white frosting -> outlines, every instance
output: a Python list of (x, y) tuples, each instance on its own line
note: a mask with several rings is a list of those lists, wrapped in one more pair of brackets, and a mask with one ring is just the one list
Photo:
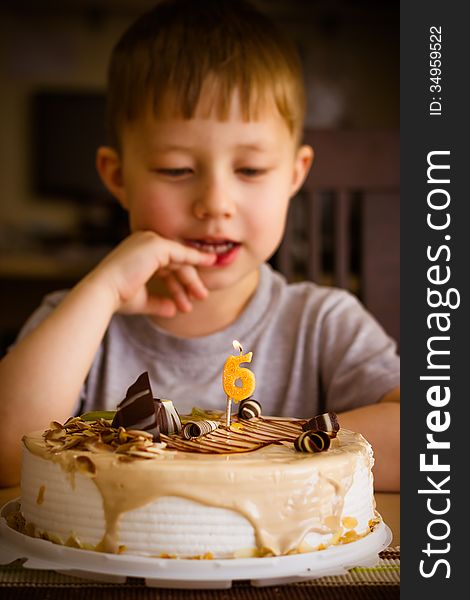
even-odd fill
[[(207, 507), (188, 499), (175, 497), (162, 497), (144, 506), (124, 513), (119, 523), (119, 544), (126, 546), (127, 553), (150, 555), (170, 554), (196, 556), (211, 552), (215, 555), (232, 555), (238, 550), (245, 548), (254, 550), (256, 546), (253, 528), (245, 517), (224, 508)], [(25, 450), (23, 466), (21, 509), (27, 521), (35, 524), (38, 534), (45, 532), (58, 538), (63, 545), (71, 536), (86, 546), (97, 546), (105, 534), (105, 519), (102, 496), (93, 481), (80, 473), (76, 473), (73, 479), (65, 474), (58, 464), (38, 457)], [(37, 498), (41, 486), (45, 486), (42, 504), (37, 504)]]

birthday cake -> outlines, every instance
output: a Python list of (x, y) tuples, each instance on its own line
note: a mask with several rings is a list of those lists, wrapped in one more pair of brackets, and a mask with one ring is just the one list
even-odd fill
[(115, 413), (91, 413), (71, 418), (64, 424), (53, 422), (48, 430), (32, 433), (24, 437), (20, 511), (9, 517), (9, 524), (24, 533), (60, 544), (88, 550), (171, 558), (222, 558), (255, 557), (324, 550), (332, 545), (353, 542), (369, 533), (378, 522), (373, 493), (373, 456), (371, 446), (360, 434), (341, 429), (334, 413), (319, 415), (309, 420), (263, 416), (258, 402), (252, 398), (243, 399), (234, 417), (227, 413), (194, 409), (191, 415), (180, 416), (171, 401), (154, 399), (148, 377), (145, 372), (128, 391)]

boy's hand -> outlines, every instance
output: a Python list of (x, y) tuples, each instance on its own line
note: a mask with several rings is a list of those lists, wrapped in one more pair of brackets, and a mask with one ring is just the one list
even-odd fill
[[(114, 249), (90, 274), (90, 278), (105, 283), (115, 298), (115, 311), (131, 314), (150, 314), (167, 317), (174, 316), (178, 310), (185, 312), (191, 310), (191, 298), (204, 299), (208, 292), (200, 278), (195, 267), (213, 265), (216, 255), (204, 253), (171, 240), (166, 239), (151, 231), (139, 231), (132, 234)], [(164, 279), (170, 298), (158, 293), (148, 283), (155, 276)]]

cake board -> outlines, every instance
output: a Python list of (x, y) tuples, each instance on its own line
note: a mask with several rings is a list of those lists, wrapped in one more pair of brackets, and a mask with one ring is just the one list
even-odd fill
[(24, 568), (50, 570), (87, 579), (117, 583), (125, 582), (128, 577), (143, 578), (149, 587), (184, 589), (229, 589), (236, 580), (249, 580), (252, 585), (257, 587), (289, 584), (326, 576), (343, 575), (352, 567), (371, 567), (378, 563), (380, 552), (390, 544), (392, 537), (390, 529), (381, 519), (370, 534), (354, 542), (330, 547), (322, 551), (284, 556), (253, 558), (199, 560), (157, 558), (133, 555), (101, 553), (62, 546), (43, 539), (29, 537), (11, 528), (5, 518), (19, 509), (19, 498), (4, 504), (0, 512), (0, 564), (7, 564), (17, 559), (25, 559)]

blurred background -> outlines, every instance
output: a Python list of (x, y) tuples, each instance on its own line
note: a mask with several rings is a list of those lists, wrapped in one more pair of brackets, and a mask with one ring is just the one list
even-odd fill
[[(94, 169), (96, 147), (106, 141), (103, 122), (106, 70), (111, 49), (123, 31), (141, 13), (155, 4), (147, 0), (3, 0), (0, 11), (0, 350), (3, 354), (28, 316), (47, 292), (70, 287), (127, 233), (126, 216), (104, 190)], [(317, 160), (305, 185), (291, 206), (285, 239), (271, 262), (291, 281), (311, 279), (320, 283), (343, 287), (358, 295), (391, 336), (399, 340), (399, 1), (360, 0), (258, 0), (254, 2), (296, 41), (303, 61), (308, 99), (305, 138), (314, 147)]]

